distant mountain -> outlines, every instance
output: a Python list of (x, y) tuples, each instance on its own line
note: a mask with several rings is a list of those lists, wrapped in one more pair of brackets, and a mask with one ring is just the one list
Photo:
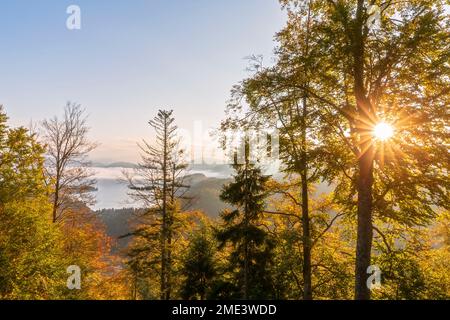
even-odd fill
[(191, 171), (204, 172), (212, 174), (216, 177), (218, 176), (223, 177), (230, 177), (233, 171), (233, 170), (229, 165), (225, 164), (190, 164), (188, 168)]
[(188, 210), (200, 210), (207, 214), (210, 218), (216, 218), (223, 209), (228, 208), (226, 204), (221, 201), (219, 196), (223, 186), (232, 180), (229, 178), (214, 178), (208, 177), (200, 173), (198, 173), (185, 177), (185, 183), (191, 186), (186, 194), (188, 197), (192, 197)]
[(136, 168), (137, 166), (138, 165), (133, 163), (127, 162), (118, 162), (108, 163), (96, 162), (92, 162), (91, 165), (91, 167), (105, 168)]
[(130, 233), (131, 231), (131, 222), (138, 213), (138, 209), (128, 208), (124, 208), (122, 209), (104, 209), (96, 211), (95, 212), (106, 227), (106, 231), (107, 235), (113, 239), (116, 245), (113, 248), (113, 252), (117, 252), (126, 247), (130, 241), (131, 241), (132, 237), (119, 238)]
[[(188, 170), (196, 172), (199, 171), (205, 171), (211, 173), (215, 176), (231, 176), (232, 170), (230, 166), (226, 164), (195, 164), (193, 163), (188, 165)], [(122, 161), (109, 163), (101, 162), (92, 162), (90, 167), (105, 168), (136, 168), (138, 165), (134, 163)]]

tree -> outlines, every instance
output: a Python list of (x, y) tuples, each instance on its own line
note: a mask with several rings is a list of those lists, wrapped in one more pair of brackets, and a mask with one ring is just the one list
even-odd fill
[[(326, 166), (324, 162), (327, 152), (326, 137), (329, 133), (327, 129), (329, 118), (322, 102), (311, 95), (309, 87), (317, 67), (318, 61), (310, 57), (315, 56), (318, 39), (314, 37), (315, 33), (313, 27), (317, 18), (312, 1), (300, 1), (297, 6), (298, 11), (289, 10), (288, 25), (275, 36), (279, 44), (275, 51), (277, 59), (275, 65), (263, 68), (262, 61), (254, 57), (252, 66), (254, 73), (232, 89), (232, 99), (227, 111), (232, 114), (222, 124), (222, 128), (244, 127), (258, 130), (262, 127), (277, 128), (279, 136), (279, 149), (282, 162), (282, 172), (292, 177), (298, 176), (298, 192), (301, 196), (302, 246), (303, 299), (308, 300), (312, 299), (312, 278), (311, 253), (312, 249), (310, 207), (310, 191), (319, 180), (330, 180), (326, 172)], [(244, 110), (243, 105), (249, 106)]]
[[(352, 246), (353, 238), (347, 236), (349, 225), (345, 220), (345, 215), (341, 208), (333, 202), (333, 193), (319, 193), (317, 189), (311, 187), (310, 192), (315, 195), (309, 202), (311, 254), (311, 293), (314, 299), (348, 299), (351, 295), (351, 282), (353, 275), (351, 265), (353, 261), (349, 258), (353, 253)], [(277, 291), (277, 299), (299, 299), (304, 298), (303, 262), (303, 235), (301, 207), (301, 195), (297, 192), (298, 182), (293, 179), (285, 179), (280, 181), (270, 180), (269, 189), (272, 195), (268, 202), (269, 210), (265, 211), (267, 219), (264, 223), (275, 241), (275, 262), (273, 269)]]
[[(130, 195), (135, 199), (143, 204), (148, 209), (147, 214), (152, 215), (151, 224), (159, 226), (158, 236), (160, 243), (160, 298), (167, 300), (171, 298), (171, 278), (173, 273), (172, 266), (172, 248), (174, 225), (177, 213), (182, 209), (178, 200), (183, 198), (188, 188), (184, 183), (184, 177), (187, 166), (183, 161), (183, 150), (178, 147), (179, 143), (176, 133), (177, 127), (174, 123), (173, 111), (160, 110), (155, 118), (148, 123), (156, 131), (156, 141), (153, 146), (145, 141), (141, 147), (142, 153), (142, 161), (136, 171), (136, 177), (128, 175), (126, 178), (131, 190)], [(154, 237), (154, 230), (147, 236)]]
[[(392, 216), (405, 223), (426, 224), (436, 213), (435, 207), (448, 207), (448, 192), (444, 190), (445, 168), (449, 158), (438, 156), (444, 154), (445, 129), (443, 123), (445, 106), (449, 100), (449, 70), (445, 61), (449, 59), (448, 41), (441, 41), (448, 37), (448, 17), (444, 15), (443, 1), (415, 1), (378, 3), (381, 10), (381, 19), (379, 27), (373, 28), (368, 24), (370, 17), (365, 0), (347, 2), (330, 2), (325, 5), (317, 3), (317, 9), (324, 17), (317, 26), (321, 39), (321, 62), (316, 84), (311, 87), (311, 92), (332, 107), (336, 116), (348, 125), (349, 137), (344, 139), (355, 158), (354, 183), (357, 196), (356, 210), (357, 220), (357, 236), (355, 276), (355, 298), (360, 299), (370, 299), (370, 292), (366, 284), (368, 267), (371, 263), (373, 221), (376, 216)], [(374, 128), (381, 122), (391, 123), (396, 133), (389, 142), (374, 138)], [(421, 179), (416, 175), (421, 171)]]
[(382, 286), (373, 292), (374, 298), (383, 299), (409, 299), (448, 299), (450, 292), (450, 279), (448, 275), (449, 259), (450, 250), (447, 236), (449, 231), (449, 219), (448, 212), (441, 211), (432, 226), (426, 228), (414, 226), (410, 227), (398, 222), (393, 219), (373, 222), (376, 226), (374, 240), (375, 253), (373, 259), (382, 271)]
[(50, 216), (51, 209), (48, 204), (47, 191), (44, 179), (43, 155), (44, 149), (37, 141), (35, 135), (31, 134), (24, 128), (9, 128), (6, 122), (7, 117), (0, 105), (0, 271), (0, 299), (54, 299), (62, 297), (65, 281), (65, 262), (60, 244), (62, 239), (60, 231), (51, 223)]
[(273, 297), (273, 285), (269, 270), (272, 260), (273, 243), (265, 230), (260, 228), (259, 224), (265, 205), (264, 199), (268, 196), (266, 185), (269, 177), (262, 174), (261, 169), (250, 163), (249, 140), (244, 138), (245, 151), (243, 163), (239, 165), (236, 154), (233, 167), (236, 172), (234, 176), (234, 181), (224, 186), (220, 198), (225, 202), (237, 208), (233, 210), (225, 210), (221, 215), (224, 224), (217, 230), (217, 238), (219, 242), (219, 247), (223, 248), (227, 243), (231, 243), (233, 249), (230, 255), (230, 268), (233, 272), (236, 288), (240, 297), (246, 299), (253, 299)]
[(61, 233), (51, 222), (48, 218), (51, 208), (46, 203), (46, 197), (41, 197), (33, 199), (19, 199), (7, 202), (0, 211), (0, 299), (60, 299), (64, 297), (65, 282), (67, 278), (66, 271), (67, 266), (60, 243), (63, 239)]
[(182, 263), (181, 274), (184, 278), (181, 288), (181, 298), (189, 300), (204, 300), (211, 291), (217, 276), (217, 264), (215, 254), (217, 249), (216, 247), (215, 240), (207, 229), (207, 226), (202, 226), (200, 230), (196, 230), (192, 235), (189, 242), (189, 246)]
[(3, 204), (11, 200), (23, 198), (41, 194), (46, 189), (42, 179), (43, 163), (43, 159), (42, 155), (44, 151), (43, 146), (37, 142), (35, 135), (29, 134), (28, 130), (22, 127), (16, 128), (9, 128), (6, 122), (8, 118), (3, 110), (3, 106), (0, 106), (0, 181), (1, 188), (0, 191), (0, 204)]
[(67, 211), (64, 218), (58, 225), (63, 236), (62, 247), (65, 258), (71, 265), (79, 266), (82, 273), (82, 290), (76, 290), (68, 291), (64, 298), (73, 299), (89, 299), (93, 300), (108, 299), (124, 299), (129, 297), (128, 284), (125, 282), (124, 275), (119, 257), (111, 253), (112, 239), (106, 235), (105, 227), (100, 221), (98, 216), (87, 207), (81, 205), (76, 209), (72, 209)]
[(53, 207), (52, 214), (54, 222), (60, 221), (68, 210), (78, 202), (89, 203), (93, 202), (92, 190), (94, 192), (96, 180), (92, 178), (93, 172), (88, 169), (89, 161), (87, 161), (87, 156), (97, 145), (89, 141), (87, 136), (89, 131), (87, 124), (87, 119), (84, 115), (84, 111), (80, 105), (72, 104), (68, 102), (64, 111), (64, 118), (61, 120), (56, 117), (43, 121), (44, 137), (44, 141), (47, 147), (46, 164), (46, 169), (47, 183), (51, 186)]

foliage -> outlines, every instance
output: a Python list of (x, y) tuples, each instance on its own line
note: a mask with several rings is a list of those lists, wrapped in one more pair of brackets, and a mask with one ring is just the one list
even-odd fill
[(217, 245), (209, 226), (202, 225), (199, 230), (196, 230), (190, 237), (188, 244), (188, 250), (183, 258), (182, 265), (180, 272), (184, 279), (181, 286), (180, 292), (183, 299), (192, 300), (203, 300), (211, 295), (211, 291), (217, 278), (218, 269), (217, 256), (216, 258)]
[(65, 260), (59, 243), (62, 235), (56, 227), (52, 225), (50, 218), (51, 209), (47, 201), (47, 195), (43, 172), (43, 147), (36, 141), (36, 137), (23, 128), (8, 129), (5, 113), (0, 107), (0, 139), (1, 143), (0, 192), (0, 299), (50, 299), (59, 298), (65, 282), (64, 275), (65, 271), (64, 264)]
[(268, 195), (266, 185), (269, 178), (261, 173), (260, 169), (249, 162), (248, 141), (244, 140), (245, 148), (244, 163), (238, 164), (236, 159), (233, 166), (235, 170), (234, 181), (224, 186), (221, 195), (222, 200), (235, 207), (235, 210), (224, 210), (221, 215), (223, 223), (218, 229), (216, 236), (219, 242), (219, 248), (223, 248), (229, 243), (232, 247), (229, 257), (228, 271), (232, 276), (232, 285), (236, 288), (229, 294), (234, 298), (255, 299), (274, 298), (274, 286), (269, 267), (273, 264), (273, 252), (274, 244), (271, 238), (265, 230), (261, 228), (260, 223), (265, 204), (265, 199)]

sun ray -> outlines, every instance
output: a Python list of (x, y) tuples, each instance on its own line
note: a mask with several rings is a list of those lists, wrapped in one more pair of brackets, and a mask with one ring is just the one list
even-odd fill
[[(371, 143), (364, 143), (365, 146), (364, 147), (362, 150), (360, 150), (358, 157), (358, 159), (362, 157), (373, 145), (373, 141), (369, 142)], [(367, 138), (366, 142), (368, 140)]]

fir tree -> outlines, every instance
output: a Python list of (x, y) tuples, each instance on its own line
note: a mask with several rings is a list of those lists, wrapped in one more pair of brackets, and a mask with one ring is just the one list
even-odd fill
[(181, 273), (185, 278), (181, 287), (181, 296), (183, 299), (194, 300), (204, 300), (210, 292), (217, 275), (217, 269), (215, 253), (216, 250), (214, 238), (213, 240), (206, 227), (202, 227), (200, 230), (194, 233), (189, 243), (189, 248), (183, 260), (183, 264), (181, 269)]
[(237, 292), (236, 297), (247, 299), (272, 298), (273, 286), (269, 269), (272, 263), (272, 255), (273, 243), (266, 230), (262, 229), (259, 225), (265, 206), (265, 200), (268, 195), (266, 185), (270, 177), (263, 175), (260, 168), (250, 163), (249, 146), (249, 140), (245, 139), (245, 154), (243, 163), (239, 164), (235, 155), (233, 167), (235, 171), (234, 181), (224, 187), (220, 196), (223, 201), (235, 207), (235, 210), (222, 212), (221, 217), (224, 225), (217, 231), (217, 236), (221, 249), (229, 242), (232, 246), (230, 257), (230, 271), (232, 272)]

